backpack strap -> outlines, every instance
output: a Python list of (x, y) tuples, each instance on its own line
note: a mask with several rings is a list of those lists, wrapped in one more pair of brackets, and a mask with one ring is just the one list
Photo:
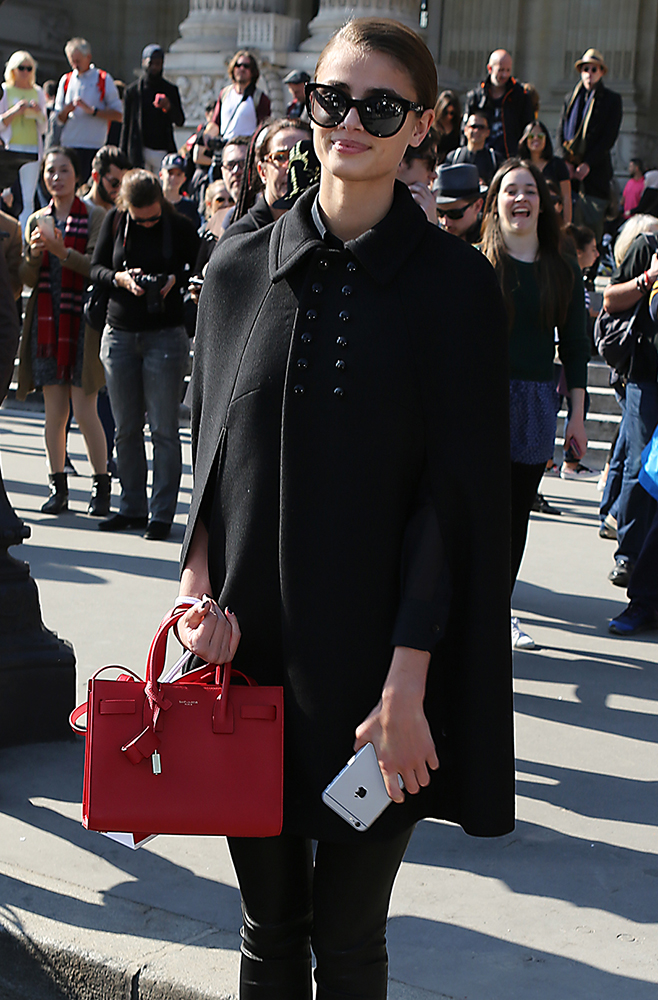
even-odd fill
[(105, 100), (107, 73), (105, 70), (99, 69), (98, 72), (97, 86), (99, 91), (100, 98), (102, 102)]

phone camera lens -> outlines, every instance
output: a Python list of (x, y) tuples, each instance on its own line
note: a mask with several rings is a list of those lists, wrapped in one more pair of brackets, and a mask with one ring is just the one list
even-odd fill
[(355, 797), (364, 798), (367, 794), (367, 790), (362, 786), (360, 786), (355, 792)]

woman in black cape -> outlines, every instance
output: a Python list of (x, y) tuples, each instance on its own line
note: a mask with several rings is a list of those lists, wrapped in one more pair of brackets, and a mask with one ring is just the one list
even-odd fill
[[(285, 702), (284, 824), (280, 837), (228, 839), (242, 894), (244, 916), (240, 995), (243, 1000), (311, 1000), (311, 947), (316, 956), (317, 1000), (342, 997), (385, 998), (387, 981), (386, 918), (392, 886), (415, 822), (426, 815), (449, 819), (476, 836), (497, 836), (513, 829), (514, 807), (509, 600), (509, 481), (498, 455), (508, 447), (507, 351), (504, 312), (494, 272), (479, 252), (431, 225), (395, 175), (407, 145), (419, 146), (432, 122), (437, 76), (430, 53), (415, 34), (394, 21), (366, 19), (349, 22), (324, 48), (307, 99), (322, 176), (277, 223), (219, 246), (211, 260), (200, 301), (193, 382), (192, 424), (195, 485), (182, 559), (181, 595), (207, 599), (189, 610), (177, 626), (183, 644), (209, 662), (233, 662), (261, 684), (283, 684)], [(357, 832), (322, 803), (321, 793), (354, 751), (368, 742), (373, 743), (392, 803), (367, 832)]]

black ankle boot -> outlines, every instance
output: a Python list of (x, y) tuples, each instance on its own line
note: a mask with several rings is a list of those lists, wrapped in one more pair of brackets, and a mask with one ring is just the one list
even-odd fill
[(41, 512), (52, 514), (59, 514), (60, 512), (68, 510), (68, 486), (66, 473), (62, 472), (49, 475), (49, 483), (50, 495), (48, 499), (41, 508)]
[(88, 515), (98, 517), (104, 517), (108, 515), (110, 510), (111, 488), (111, 478), (109, 474), (96, 474), (93, 478), (93, 482), (89, 505), (87, 511)]

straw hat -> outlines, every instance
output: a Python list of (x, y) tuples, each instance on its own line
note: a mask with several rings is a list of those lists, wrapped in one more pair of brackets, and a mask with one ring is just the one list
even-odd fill
[(601, 52), (593, 48), (589, 48), (575, 64), (575, 69), (580, 72), (583, 64), (588, 63), (599, 63), (603, 73), (607, 73), (608, 69), (603, 56)]

